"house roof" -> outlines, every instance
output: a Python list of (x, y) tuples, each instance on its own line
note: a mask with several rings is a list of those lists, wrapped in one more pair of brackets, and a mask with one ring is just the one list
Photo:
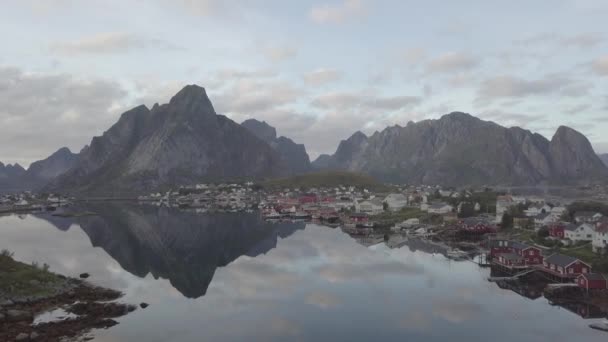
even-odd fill
[(565, 267), (575, 262), (580, 261), (579, 259), (566, 255), (556, 253), (550, 256), (545, 259), (548, 263), (560, 266)]
[(435, 203), (430, 205), (429, 204), (429, 208), (434, 209), (441, 209), (447, 206), (449, 206), (448, 204), (444, 203)]
[(590, 218), (596, 215), (596, 214), (600, 214), (598, 212), (588, 211), (580, 211), (575, 213), (574, 217), (582, 217), (580, 218), (586, 217)]
[(508, 260), (521, 260), (522, 258), (522, 257), (516, 254), (512, 253), (502, 253), (498, 255)]
[(528, 248), (529, 248), (533, 247), (527, 244), (515, 241), (511, 241), (510, 244), (510, 246), (516, 249), (520, 250), (524, 250)]
[(538, 214), (535, 218), (535, 220), (543, 220), (549, 216), (551, 215), (548, 213), (540, 213), (542, 214)]
[(589, 273), (585, 274), (581, 274), (582, 277), (584, 277), (589, 280), (600, 280), (605, 281), (606, 279), (602, 274), (596, 273)]

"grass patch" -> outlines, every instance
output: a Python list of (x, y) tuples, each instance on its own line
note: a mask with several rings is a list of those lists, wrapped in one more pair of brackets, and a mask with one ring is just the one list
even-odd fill
[(53, 294), (51, 289), (53, 285), (63, 280), (60, 277), (48, 271), (48, 265), (39, 266), (36, 264), (30, 265), (16, 261), (12, 258), (12, 254), (4, 249), (0, 255), (0, 292), (10, 296), (41, 296)]
[(423, 218), (428, 214), (417, 208), (404, 208), (398, 211), (386, 211), (372, 217), (373, 221), (380, 226), (391, 226), (397, 223), (400, 223), (406, 220), (414, 218)]

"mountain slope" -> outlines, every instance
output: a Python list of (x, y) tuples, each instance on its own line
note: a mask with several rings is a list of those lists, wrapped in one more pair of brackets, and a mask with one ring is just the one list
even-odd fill
[(608, 153), (604, 154), (600, 154), (599, 156), (600, 158), (607, 167), (608, 165)]
[(249, 119), (241, 123), (242, 126), (246, 128), (258, 137), (266, 142), (279, 153), (286, 166), (292, 174), (303, 173), (307, 172), (311, 170), (311, 165), (309, 157), (303, 144), (297, 144), (290, 139), (283, 136), (277, 138), (276, 129), (268, 124), (264, 121), (261, 122), (255, 119)]
[(150, 110), (142, 105), (124, 113), (114, 125), (100, 137), (93, 138), (90, 145), (81, 150), (78, 163), (68, 172), (52, 183), (48, 188), (71, 192), (110, 195), (130, 194), (149, 191), (159, 188), (204, 181), (213, 181), (243, 177), (250, 178), (262, 178), (285, 174), (285, 168), (278, 153), (243, 127), (222, 115), (217, 115), (204, 89), (195, 85), (189, 85), (176, 94), (168, 104), (156, 105)]
[(327, 168), (363, 172), (385, 181), (456, 185), (568, 183), (608, 177), (608, 170), (594, 153), (588, 140), (581, 134), (569, 128), (561, 127), (550, 141), (538, 134), (519, 128), (506, 128), (491, 122), (484, 121), (465, 113), (455, 112), (436, 120), (427, 120), (416, 123), (410, 122), (406, 127), (396, 126), (390, 127), (367, 138), (359, 132), (341, 143), (334, 155), (313, 163)]
[(0, 193), (7, 192), (11, 192), (23, 190), (24, 186), (25, 177), (26, 171), (21, 165), (17, 164), (9, 164), (5, 165), (0, 161)]
[(73, 167), (77, 163), (78, 155), (73, 153), (67, 148), (63, 147), (45, 159), (32, 163), (27, 171), (27, 177), (33, 179), (40, 181), (47, 181), (61, 175)]

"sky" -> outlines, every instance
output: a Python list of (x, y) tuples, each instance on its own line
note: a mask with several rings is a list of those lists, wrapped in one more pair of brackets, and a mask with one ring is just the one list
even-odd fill
[(216, 111), (240, 122), (251, 117), (265, 121), (277, 128), (278, 133), (305, 145), (311, 158), (334, 152), (339, 142), (359, 130), (369, 135), (393, 125), (435, 118), (457, 110), (507, 126), (519, 126), (539, 133), (550, 139), (560, 125), (567, 125), (587, 135), (597, 153), (608, 153), (608, 29), (608, 0), (417, 1), (397, 0), (87, 0), (6, 0), (0, 14), (0, 162), (27, 165), (65, 146), (77, 152), (116, 122), (121, 113), (140, 104), (165, 103), (186, 84), (205, 86)]

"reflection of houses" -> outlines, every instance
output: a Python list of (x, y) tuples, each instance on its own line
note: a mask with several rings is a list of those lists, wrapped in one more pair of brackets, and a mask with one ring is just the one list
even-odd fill
[(549, 303), (552, 305), (556, 305), (565, 309), (585, 319), (592, 319), (605, 318), (607, 314), (603, 312), (599, 307), (589, 304), (577, 302), (559, 303), (554, 303), (550, 301)]
[(541, 297), (543, 293), (543, 289), (546, 284), (544, 283), (529, 283), (517, 281), (499, 281), (495, 283), (502, 289), (510, 290), (522, 296), (533, 300), (537, 299)]

